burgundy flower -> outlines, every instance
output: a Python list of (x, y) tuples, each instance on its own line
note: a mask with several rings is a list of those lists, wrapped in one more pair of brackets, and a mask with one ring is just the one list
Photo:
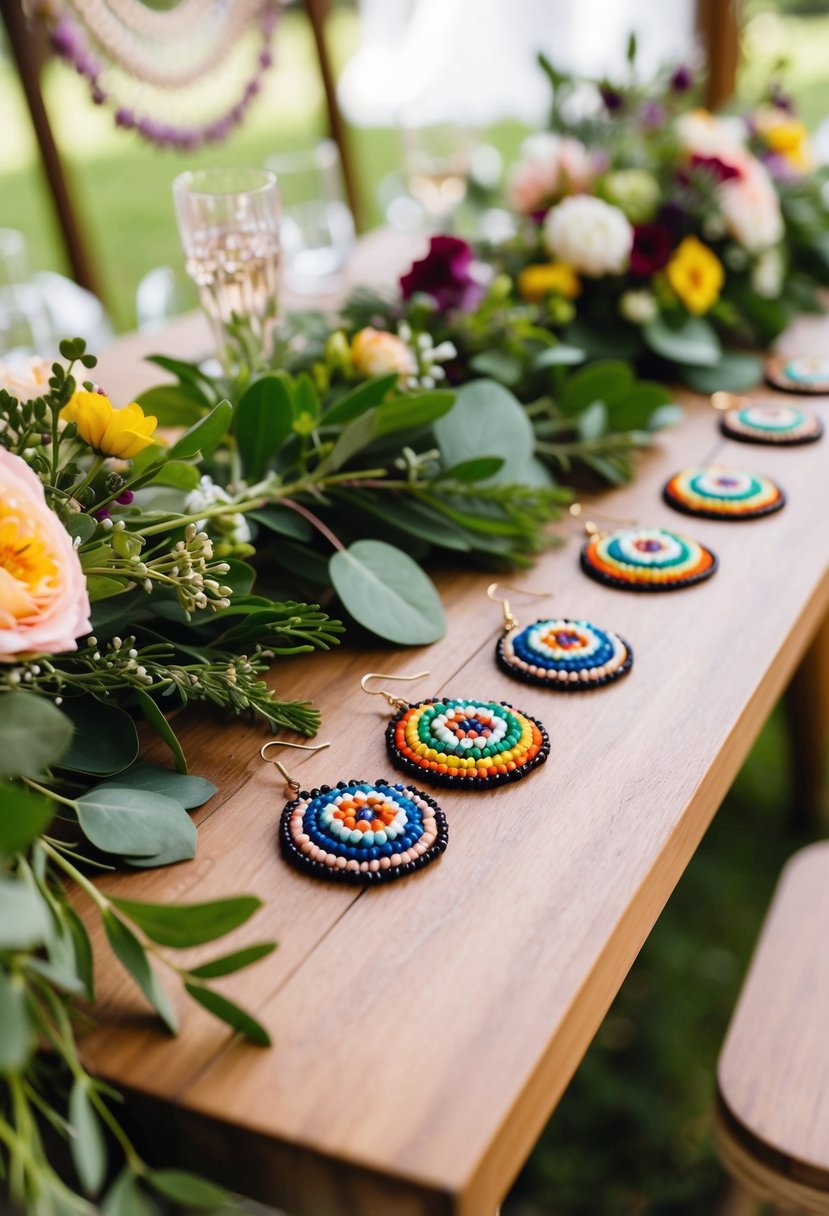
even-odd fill
[(635, 277), (648, 278), (664, 267), (670, 259), (673, 244), (672, 235), (668, 228), (658, 223), (635, 226), (630, 263), (631, 272)]
[(680, 64), (674, 71), (670, 79), (670, 86), (673, 91), (679, 93), (684, 93), (690, 91), (694, 85), (694, 76), (690, 68), (686, 65)]
[(624, 97), (618, 90), (608, 83), (603, 83), (600, 87), (599, 91), (604, 105), (609, 113), (616, 113), (624, 107)]
[(469, 271), (474, 254), (470, 245), (460, 238), (444, 235), (431, 237), (429, 251), (424, 258), (414, 262), (410, 270), (400, 278), (400, 285), (403, 296), (406, 301), (419, 292), (433, 297), (438, 309), (442, 312), (457, 308), (466, 311), (472, 310), (479, 302), (484, 290)]
[(794, 101), (791, 96), (785, 93), (779, 83), (774, 83), (771, 88), (769, 100), (772, 106), (790, 114), (794, 114), (795, 110), (795, 106)]
[(719, 185), (726, 181), (741, 178), (741, 173), (737, 168), (715, 156), (704, 156), (695, 154), (691, 158), (691, 170), (701, 170), (713, 176)]
[(675, 241), (686, 228), (687, 215), (685, 210), (677, 200), (668, 200), (661, 206), (657, 218), (657, 224), (668, 230)]

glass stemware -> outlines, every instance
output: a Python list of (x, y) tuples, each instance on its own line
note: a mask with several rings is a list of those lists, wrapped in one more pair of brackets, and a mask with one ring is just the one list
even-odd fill
[(473, 146), (473, 133), (469, 127), (461, 123), (449, 121), (421, 122), (404, 115), (401, 121), (404, 167), (409, 193), (422, 204), (434, 227), (448, 226), (458, 208), (466, 196)]

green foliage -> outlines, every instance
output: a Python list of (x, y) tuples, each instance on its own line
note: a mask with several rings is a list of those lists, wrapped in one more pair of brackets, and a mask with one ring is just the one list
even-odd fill
[(353, 617), (379, 636), (402, 645), (423, 645), (436, 641), (445, 634), (446, 622), (440, 599), (433, 585), (417, 563), (402, 551), (379, 541), (368, 539), (356, 542), (347, 550), (335, 552), (330, 561), (331, 579), (344, 605)]

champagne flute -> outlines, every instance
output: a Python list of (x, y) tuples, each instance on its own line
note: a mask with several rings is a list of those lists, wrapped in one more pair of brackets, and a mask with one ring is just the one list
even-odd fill
[[(211, 325), (218, 356), (229, 373), (242, 362), (242, 357), (260, 357), (266, 352), (276, 308), (280, 246), (280, 202), (275, 174), (266, 170), (219, 168), (184, 172), (175, 179), (173, 186), (175, 208), (188, 273), (198, 288), (201, 305)], [(240, 344), (239, 323), (248, 327), (255, 348), (251, 351), (247, 340)]]
[(469, 127), (461, 123), (450, 121), (421, 122), (414, 118), (404, 117), (401, 123), (405, 170), (409, 192), (420, 202), (435, 227), (448, 227), (456, 211), (466, 196), (473, 144), (473, 134)]

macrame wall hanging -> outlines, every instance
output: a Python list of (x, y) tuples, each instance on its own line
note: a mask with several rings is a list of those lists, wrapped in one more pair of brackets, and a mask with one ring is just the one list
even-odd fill
[[(53, 51), (88, 81), (94, 103), (112, 108), (116, 125), (133, 131), (153, 145), (188, 150), (224, 139), (244, 118), (249, 106), (260, 90), (262, 77), (273, 62), (271, 44), (281, 5), (277, 0), (169, 0), (163, 5), (150, 6), (142, 0), (67, 0), (62, 6), (48, 0), (36, 7), (34, 16), (48, 27)], [(215, 97), (223, 98), (223, 106), (217, 113)]]

